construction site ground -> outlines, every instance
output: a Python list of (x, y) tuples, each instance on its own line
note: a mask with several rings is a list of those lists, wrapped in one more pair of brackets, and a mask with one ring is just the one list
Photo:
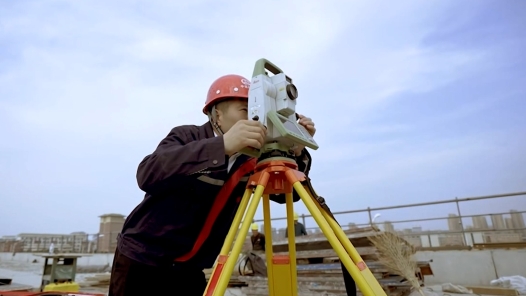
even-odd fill
[[(41, 268), (42, 268), (41, 264), (28, 262), (6, 261), (0, 261), (0, 278), (9, 278), (13, 279), (13, 282), (22, 285), (29, 285), (35, 287), (39, 286), (41, 279), (42, 272)], [(86, 283), (88, 278), (93, 277), (109, 277), (109, 273), (78, 273), (76, 280), (81, 286), (83, 291), (88, 292), (96, 292), (107, 293), (108, 287), (104, 285), (97, 287), (92, 286)], [(439, 295), (456, 295), (460, 296), (467, 295), (475, 295), (473, 294), (442, 292), (442, 285), (434, 285), (426, 288), (434, 290)], [(245, 296), (245, 294), (240, 287), (229, 288), (225, 296)], [(302, 294), (300, 290), (300, 295), (317, 295), (324, 296), (335, 295), (328, 293), (320, 293), (314, 294), (305, 292)], [(479, 295), (499, 295), (497, 294), (476, 294)]]
[[(15, 285), (20, 287), (25, 286), (30, 286), (36, 288), (40, 286), (42, 274), (42, 262), (33, 263), (29, 262), (11, 261), (0, 261), (0, 278), (7, 278), (11, 279)], [(82, 272), (77, 274), (76, 278), (76, 282), (80, 284), (82, 291), (89, 292), (108, 293), (108, 285), (103, 283), (100, 286), (92, 284), (89, 279), (94, 278), (109, 279), (109, 272), (95, 272), (84, 273)], [(240, 296), (244, 295), (239, 287), (234, 287), (232, 288), (228, 288), (227, 292), (224, 296)], [(0, 291), (2, 291), (2, 286), (0, 286)]]

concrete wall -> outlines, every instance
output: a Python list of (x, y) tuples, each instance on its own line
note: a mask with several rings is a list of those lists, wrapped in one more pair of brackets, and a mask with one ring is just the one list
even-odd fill
[(490, 281), (503, 276), (507, 276), (520, 275), (526, 277), (526, 249), (496, 249), (494, 250), (462, 250), (440, 251), (418, 251), (415, 258), (419, 261), (425, 261), (432, 260), (431, 265), (434, 275), (426, 277), (425, 282), (430, 285), (434, 284), (449, 283), (464, 285), (482, 285), (486, 286), (490, 285)]
[[(491, 280), (504, 276), (520, 275), (526, 277), (526, 249), (517, 249), (513, 250), (501, 249), (495, 250), (462, 250), (440, 251), (418, 251), (415, 258), (420, 261), (433, 261), (430, 263), (434, 274), (433, 276), (427, 276), (425, 280), (428, 285), (447, 283), (466, 285), (489, 285)], [(78, 266), (95, 266), (112, 265), (113, 254), (86, 254), (78, 260)], [(36, 259), (39, 263), (43, 264), (43, 258), (29, 253), (18, 253), (14, 255), (11, 253), (0, 253), (0, 261), (16, 261), (31, 262)]]

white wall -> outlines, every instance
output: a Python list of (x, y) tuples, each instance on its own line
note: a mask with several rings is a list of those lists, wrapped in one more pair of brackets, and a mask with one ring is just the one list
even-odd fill
[(430, 264), (434, 274), (433, 276), (427, 276), (425, 280), (426, 284), (433, 284), (450, 283), (464, 285), (490, 285), (490, 281), (498, 278), (504, 276), (520, 275), (526, 277), (526, 249), (498, 249), (494, 250), (462, 250), (440, 251), (418, 251), (415, 257), (418, 261), (422, 261), (433, 260)]

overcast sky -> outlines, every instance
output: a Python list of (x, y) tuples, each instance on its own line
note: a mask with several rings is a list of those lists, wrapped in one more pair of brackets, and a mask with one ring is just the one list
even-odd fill
[[(0, 1), (0, 236), (25, 232), (68, 233), (75, 231), (98, 232), (99, 215), (107, 213), (128, 214), (144, 197), (135, 180), (137, 165), (175, 125), (204, 123), (207, 118), (200, 112), (210, 83), (220, 75), (238, 73), (250, 78), (255, 60), (266, 57), (292, 77), (299, 91), (297, 111), (314, 119), (320, 148), (313, 155), (311, 178), (316, 191), (327, 199), (331, 208), (338, 211), (522, 191), (526, 191), (526, 4), (523, 0), (491, 1), (289, 1), (272, 4), (249, 1), (16, 1)], [(513, 208), (526, 210), (526, 196), (460, 205), (463, 213), (469, 214), (508, 211)], [(404, 211), (383, 211), (377, 221), (408, 219), (412, 213), (422, 218), (446, 216), (457, 209), (452, 205)], [(349, 215), (339, 218), (340, 223), (366, 222), (367, 215)], [(272, 205), (272, 216), (284, 216), (285, 206)], [(447, 224), (407, 224), (427, 228), (446, 228)], [(303, 204), (295, 204), (298, 214), (307, 213)], [(256, 217), (262, 218), (261, 206)]]

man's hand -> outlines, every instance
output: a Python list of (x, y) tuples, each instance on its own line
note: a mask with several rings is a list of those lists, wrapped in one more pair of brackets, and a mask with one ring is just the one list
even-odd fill
[[(298, 114), (299, 120), (299, 124), (305, 127), (311, 136), (315, 136), (314, 135), (316, 131), (315, 125), (311, 118), (305, 116), (300, 114)], [(298, 145), (294, 148), (294, 152), (296, 156), (302, 155), (301, 154), (302, 150), (306, 147), (302, 145)]]
[(315, 125), (311, 118), (307, 117), (303, 116), (305, 115), (298, 114), (299, 120), (299, 124), (305, 127), (311, 136), (315, 136), (314, 135), (316, 131)]
[(259, 121), (251, 120), (240, 120), (234, 124), (227, 133), (224, 134), (224, 141), (225, 153), (230, 156), (238, 152), (242, 149), (246, 147), (251, 147), (259, 149), (264, 145), (266, 134), (267, 133), (266, 129)]

